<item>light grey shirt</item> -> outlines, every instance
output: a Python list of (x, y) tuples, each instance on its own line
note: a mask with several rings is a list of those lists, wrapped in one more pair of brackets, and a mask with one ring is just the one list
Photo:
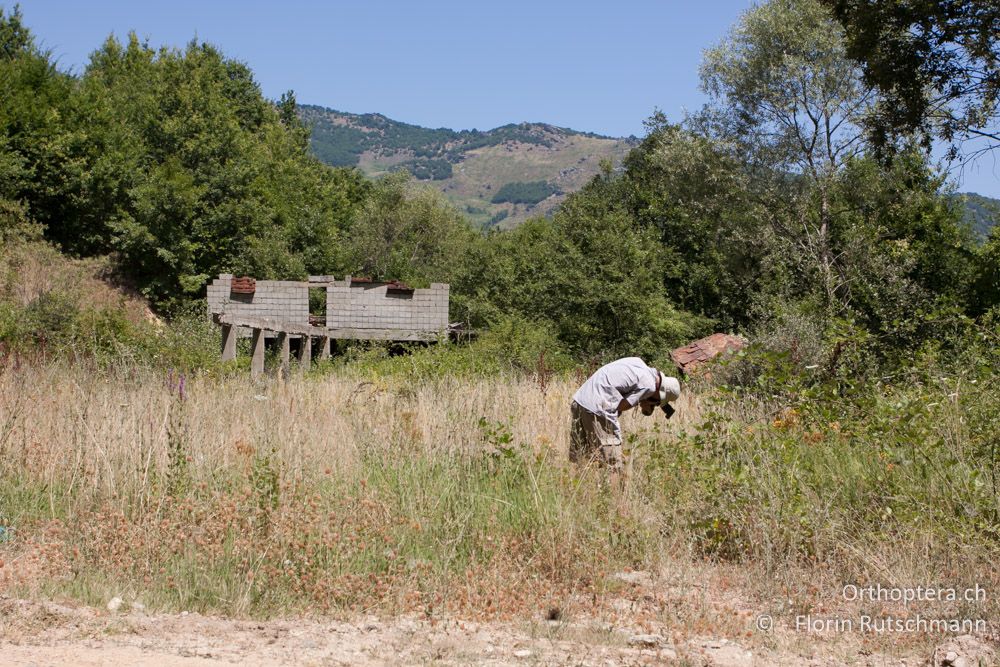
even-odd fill
[(656, 390), (657, 371), (637, 357), (630, 357), (614, 361), (598, 369), (578, 390), (573, 397), (574, 401), (587, 411), (606, 417), (614, 427), (616, 437), (621, 437), (620, 427), (618, 421), (618, 406), (624, 398), (633, 408), (643, 399), (653, 395)]

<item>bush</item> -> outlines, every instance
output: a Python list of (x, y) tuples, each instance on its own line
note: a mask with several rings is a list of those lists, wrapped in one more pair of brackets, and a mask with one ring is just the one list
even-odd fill
[(206, 317), (203, 305), (199, 303), (193, 303), (175, 312), (168, 323), (148, 333), (141, 347), (148, 364), (156, 367), (191, 373), (198, 371), (218, 369), (220, 365), (221, 330)]
[(373, 344), (358, 344), (350, 347), (347, 354), (338, 362), (360, 373), (378, 376), (403, 376), (411, 380), (425, 380), (452, 377), (517, 375), (534, 373), (543, 375), (567, 371), (573, 367), (573, 359), (556, 336), (550, 325), (517, 317), (506, 317), (468, 343), (443, 342), (427, 346), (406, 346), (402, 348)]
[(519, 182), (507, 183), (500, 188), (490, 201), (495, 204), (506, 203), (535, 205), (554, 194), (559, 193), (559, 188), (545, 181), (535, 181), (533, 182)]
[(995, 407), (1000, 396), (997, 386), (997, 331), (983, 333), (983, 340), (968, 339), (965, 354), (940, 360), (932, 353), (916, 357), (910, 370), (879, 381), (850, 381), (791, 363), (788, 354), (750, 350), (739, 362), (758, 368), (759, 382), (708, 389), (702, 396), (702, 416), (695, 425), (672, 440), (653, 438), (632, 443), (646, 473), (644, 493), (662, 503), (662, 511), (680, 523), (676, 529), (687, 533), (693, 547), (708, 555), (731, 560), (776, 563), (834, 560), (853, 544), (886, 541), (886, 535), (926, 535), (940, 550), (949, 550), (954, 541), (995, 547), (995, 527), (1000, 517), (996, 502), (995, 474), (1000, 468), (1000, 424)]

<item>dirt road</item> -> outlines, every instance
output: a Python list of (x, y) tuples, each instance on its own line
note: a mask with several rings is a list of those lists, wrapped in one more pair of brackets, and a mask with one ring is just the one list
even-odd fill
[[(734, 571), (708, 568), (673, 568), (658, 575), (645, 572), (623, 572), (612, 575), (606, 601), (589, 605), (568, 600), (563, 608), (542, 610), (511, 621), (478, 621), (414, 614), (385, 618), (370, 616), (339, 620), (328, 618), (297, 618), (262, 621), (213, 617), (192, 613), (149, 613), (138, 599), (117, 600), (110, 609), (39, 599), (20, 599), (0, 594), (0, 666), (29, 667), (70, 665), (88, 667), (127, 665), (146, 667), (313, 665), (569, 665), (589, 667), (672, 664), (701, 667), (804, 666), (914, 667), (931, 664), (935, 645), (949, 640), (945, 637), (880, 638), (851, 633), (814, 634), (793, 631), (778, 618), (774, 627), (761, 632), (757, 620), (766, 610), (730, 582)], [(990, 646), (977, 644), (971, 648), (993, 654)]]
[(89, 667), (127, 665), (146, 667), (196, 667), (238, 664), (242, 667), (281, 665), (571, 665), (594, 666), (670, 664), (727, 667), (746, 667), (756, 665), (829, 667), (835, 665), (908, 666), (927, 664), (926, 656), (880, 654), (843, 642), (746, 641), (742, 643), (724, 638), (662, 636), (626, 622), (616, 625), (591, 619), (481, 623), (452, 620), (430, 620), (414, 616), (380, 619), (373, 617), (344, 621), (297, 619), (260, 622), (209, 617), (193, 613), (149, 614), (135, 610), (112, 613), (107, 610), (7, 598), (0, 601), (0, 664), (15, 667), (66, 665)]

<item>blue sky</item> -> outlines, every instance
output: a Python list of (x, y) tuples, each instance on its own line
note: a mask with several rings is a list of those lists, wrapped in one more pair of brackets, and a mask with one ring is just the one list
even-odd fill
[[(378, 112), (401, 121), (432, 127), (488, 129), (511, 122), (537, 121), (615, 136), (643, 135), (643, 121), (658, 107), (673, 121), (705, 102), (697, 83), (702, 50), (715, 44), (751, 4), (750, 0), (619, 0), (612, 2), (548, 0), (502, 2), (439, 0), (235, 2), (226, 0), (116, 1), (22, 0), (23, 19), (64, 70), (82, 71), (92, 51), (111, 33), (123, 39), (131, 29), (154, 45), (182, 46), (193, 38), (217, 45), (228, 56), (249, 64), (266, 96), (275, 99), (291, 88), (300, 103), (316, 104), (354, 113)], [(989, 156), (954, 176), (961, 179), (960, 189), (1000, 197), (1000, 156)], [(0, 2), (6, 10), (14, 3)]]

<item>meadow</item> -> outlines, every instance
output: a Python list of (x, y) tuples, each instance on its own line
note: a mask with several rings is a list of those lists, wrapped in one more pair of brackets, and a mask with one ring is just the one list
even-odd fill
[[(572, 467), (566, 460), (569, 399), (586, 370), (551, 375), (522, 372), (413, 374), (419, 358), (443, 360), (456, 351), (427, 349), (413, 355), (254, 380), (235, 366), (191, 375), (130, 364), (115, 366), (6, 356), (0, 370), (0, 517), (9, 538), (0, 543), (0, 591), (8, 595), (75, 600), (100, 607), (115, 595), (163, 611), (187, 610), (241, 617), (418, 613), (492, 619), (599, 612), (620, 586), (613, 573), (708, 565), (736, 573), (741, 591), (782, 622), (841, 603), (843, 585), (983, 587), (986, 600), (932, 605), (940, 614), (996, 617), (997, 497), (995, 485), (996, 387), (972, 377), (922, 372), (850, 399), (770, 376), (768, 391), (736, 383), (747, 361), (687, 384), (675, 419), (623, 417), (631, 470), (622, 499), (606, 486), (601, 469)], [(749, 620), (716, 618), (710, 622), (741, 633)], [(659, 621), (681, 627), (690, 622), (663, 609)]]

